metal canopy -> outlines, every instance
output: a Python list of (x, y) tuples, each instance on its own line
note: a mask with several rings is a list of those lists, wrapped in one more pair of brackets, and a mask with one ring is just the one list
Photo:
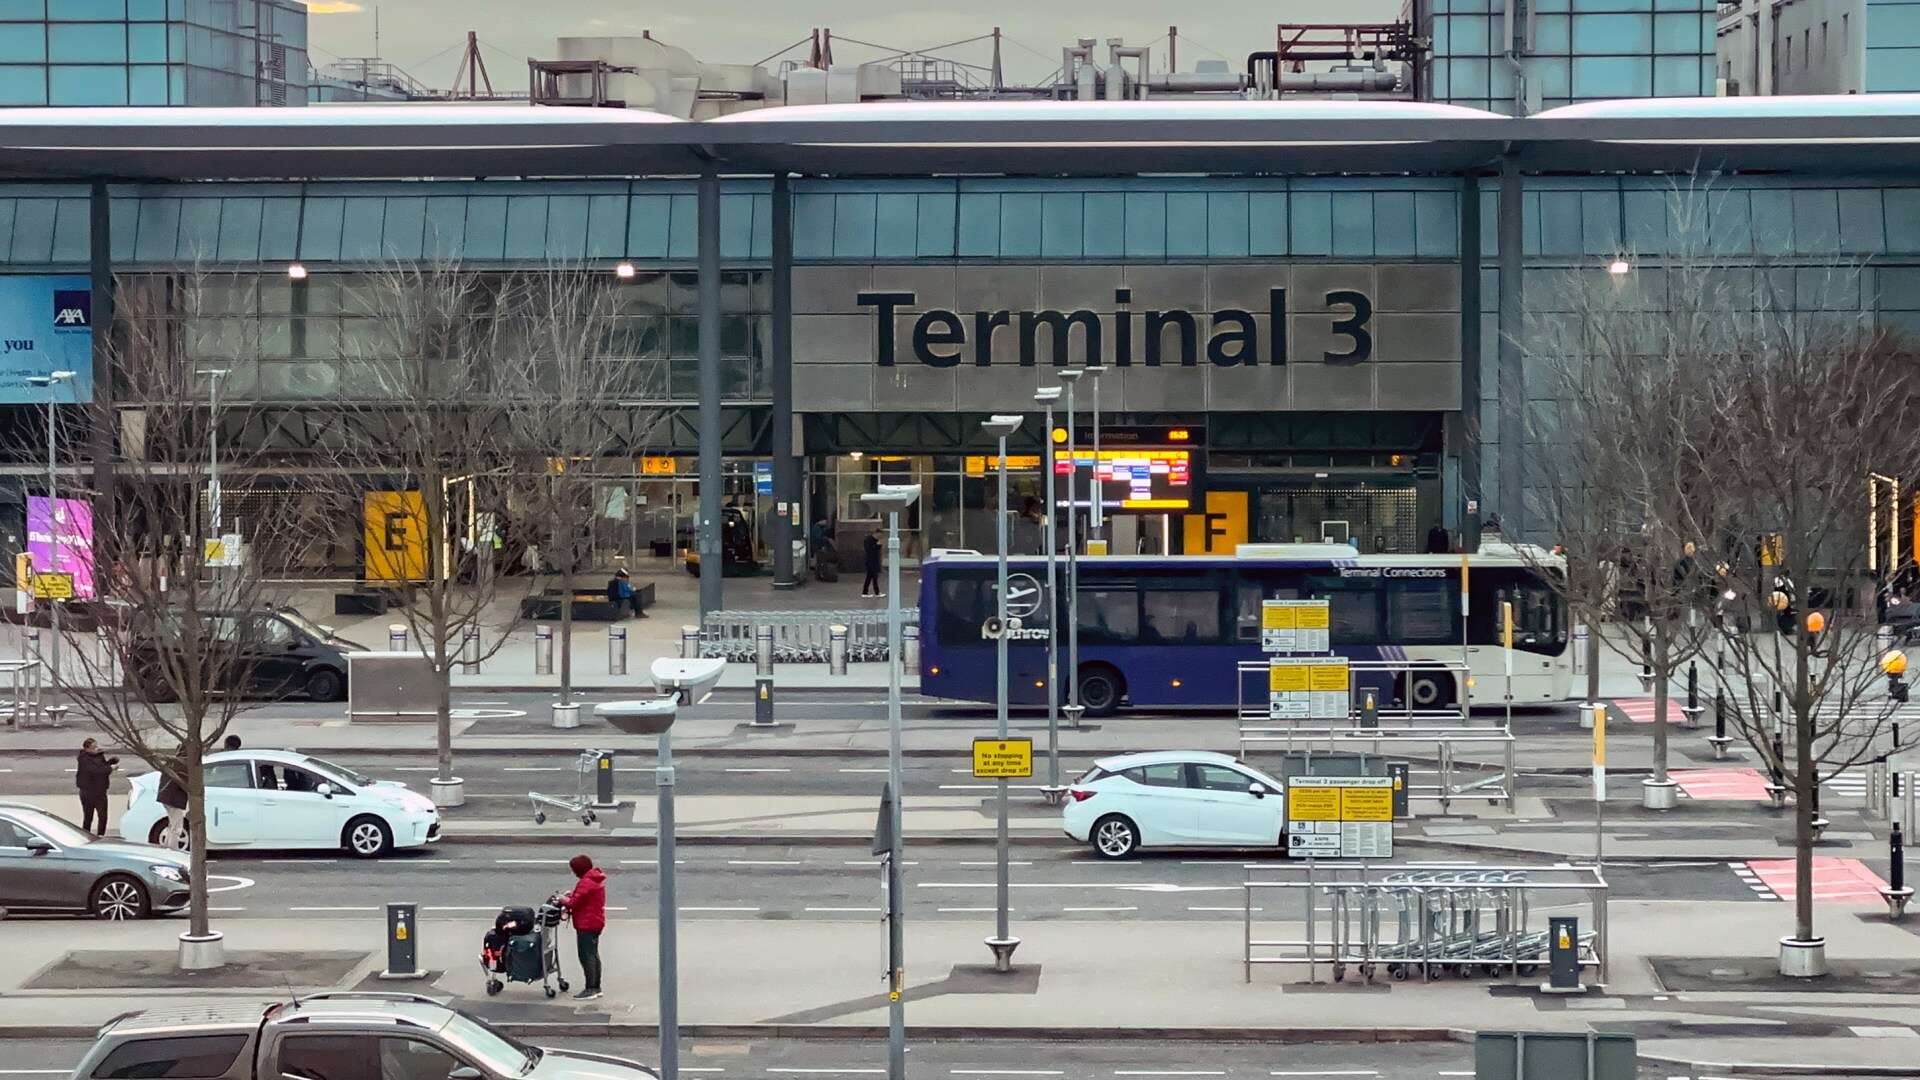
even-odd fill
[(946, 103), (928, 102), (783, 108), (694, 123), (634, 110), (443, 104), (319, 106), (302, 109), (21, 109), (0, 111), (0, 179), (143, 180), (688, 175), (711, 163), (727, 173), (762, 174), (778, 171), (841, 176), (1425, 173), (1444, 174), (1487, 168), (1510, 151), (1526, 172), (1671, 172), (1697, 169), (1880, 174), (1920, 171), (1920, 94), (1864, 97), (1690, 100), (1579, 105), (1519, 120), (1452, 106), (1402, 102), (1195, 101)]

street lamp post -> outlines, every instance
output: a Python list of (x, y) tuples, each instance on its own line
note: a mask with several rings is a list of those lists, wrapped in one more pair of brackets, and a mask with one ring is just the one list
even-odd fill
[[(983, 431), (998, 440), (997, 564), (996, 583), (998, 632), (996, 636), (997, 670), (997, 735), (1003, 741), (1008, 735), (1009, 694), (1008, 653), (1008, 577), (1007, 440), (1022, 424), (1021, 416), (996, 414), (982, 423)], [(1007, 780), (997, 779), (996, 884), (996, 932), (986, 943), (993, 954), (996, 970), (1003, 973), (1011, 970), (1011, 957), (1020, 940), (1011, 936), (1009, 922), (1009, 895), (1010, 891)]]
[(1075, 517), (1077, 494), (1077, 462), (1074, 393), (1075, 385), (1087, 369), (1066, 368), (1057, 373), (1066, 386), (1065, 432), (1069, 467), (1067, 471), (1068, 485), (1066, 517), (1067, 533), (1067, 569), (1066, 573), (1068, 658), (1067, 669), (1069, 699), (1067, 709), (1070, 723), (1077, 728), (1082, 714), (1078, 675), (1078, 627), (1077, 610), (1079, 545)]
[(1053, 424), (1053, 407), (1063, 394), (1061, 387), (1043, 387), (1036, 391), (1035, 399), (1044, 409), (1044, 437), (1045, 505), (1044, 541), (1046, 555), (1047, 655), (1046, 691), (1048, 715), (1048, 781), (1043, 793), (1049, 804), (1062, 802), (1065, 789), (1060, 781), (1058, 725), (1060, 698), (1058, 688), (1058, 640), (1057, 625), (1060, 611), (1057, 577), (1057, 546), (1054, 521), (1058, 505), (1056, 472), (1052, 438)]
[[(26, 381), (31, 385), (47, 388), (47, 490), (49, 542), (52, 565), (47, 571), (56, 573), (60, 565), (60, 518), (57, 489), (57, 418), (54, 385), (72, 380), (76, 374), (73, 370), (56, 370), (44, 376), (29, 376)], [(57, 689), (61, 654), (61, 601), (54, 597), (49, 599), (49, 678)]]
[(886, 877), (889, 960), (888, 1080), (906, 1080), (904, 1022), (905, 995), (904, 960), (904, 839), (902, 823), (903, 784), (902, 765), (902, 624), (900, 568), (900, 513), (916, 502), (921, 492), (920, 485), (882, 485), (862, 498), (872, 510), (886, 512), (888, 523), (888, 552), (889, 758), (888, 844)]
[[(1104, 373), (1105, 367), (1090, 364), (1085, 370), (1092, 389), (1092, 429), (1093, 472), (1089, 487), (1091, 504), (1089, 533), (1090, 537), (1105, 540), (1102, 492), (1098, 482), (1101, 460), (1100, 376)], [(1111, 554), (1111, 550), (1103, 547), (1102, 554)]]

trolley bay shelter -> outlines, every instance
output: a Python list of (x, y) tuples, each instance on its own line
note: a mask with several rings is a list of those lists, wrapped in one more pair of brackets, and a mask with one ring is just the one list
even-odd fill
[[(1708, 191), (1706, 229), (1718, 257), (1774, 274), (1800, 308), (1863, 310), (1887, 328), (1920, 327), (1920, 95), (1895, 95), (1624, 100), (1564, 106), (1519, 119), (1447, 104), (1357, 100), (902, 103), (792, 107), (693, 123), (637, 110), (409, 103), (300, 109), (34, 109), (0, 112), (0, 297), (40, 297), (0, 309), (7, 339), (52, 336), (43, 290), (90, 291), (87, 322), (110, 326), (113, 280), (216, 268), (231, 295), (183, 338), (189, 355), (232, 371), (221, 390), (295, 416), (362, 392), (340, 352), (375, 314), (342, 302), (341, 283), (387, 263), (437, 261), (502, 272), (565, 265), (627, 269), (620, 339), (650, 390), (635, 406), (666, 412), (632, 447), (628, 529), (649, 550), (719, 552), (722, 512), (738, 507), (782, 581), (795, 575), (792, 540), (821, 522), (856, 546), (871, 525), (861, 496), (881, 483), (920, 482), (928, 495), (907, 524), (912, 551), (992, 545), (996, 465), (981, 417), (1025, 411), (1062, 366), (1099, 365), (1101, 378), (1079, 382), (1075, 442), (1087, 442), (1095, 385), (1106, 448), (1148, 463), (1177, 434), (1187, 491), (1143, 497), (1111, 522), (1115, 551), (1223, 553), (1239, 542), (1348, 538), (1365, 551), (1416, 551), (1435, 522), (1467, 541), (1492, 514), (1511, 535), (1540, 527), (1527, 489), (1528, 411), (1547, 381), (1530, 375), (1517, 337), (1526, 319), (1552, 309), (1557, 284), (1588, 273), (1656, 273), (1677, 242), (1674, 202)], [(46, 361), (30, 346), (0, 360), (0, 415), (20, 427), (46, 399), (22, 380)], [(1041, 484), (1037, 419), (1006, 463), (1028, 494)], [(702, 608), (720, 606), (721, 559), (702, 558)], [(286, 424), (221, 433), (223, 440), (290, 439)], [(1838, 270), (1850, 286), (1791, 289), (1794, 275), (1831, 281)]]

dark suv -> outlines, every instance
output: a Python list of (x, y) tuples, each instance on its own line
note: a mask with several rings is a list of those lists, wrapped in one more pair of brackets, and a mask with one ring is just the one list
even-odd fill
[[(344, 701), (347, 689), (347, 651), (365, 651), (365, 647), (336, 636), (329, 627), (313, 623), (293, 610), (264, 608), (256, 611), (217, 611), (198, 615), (207, 653), (219, 659), (209, 665), (228, 674), (231, 684), (221, 689), (250, 696), (280, 697), (301, 693), (316, 701)], [(129, 686), (156, 700), (168, 700), (173, 692), (161, 666), (161, 655), (153, 629), (134, 629), (127, 665)], [(166, 631), (171, 635), (180, 633), (177, 622)], [(169, 617), (185, 619), (184, 612)]]

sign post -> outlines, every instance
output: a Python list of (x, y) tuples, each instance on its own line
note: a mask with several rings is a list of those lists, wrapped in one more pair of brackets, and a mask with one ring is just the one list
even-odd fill
[(1595, 867), (1603, 866), (1603, 835), (1604, 805), (1606, 797), (1606, 704), (1596, 703), (1592, 706), (1593, 750), (1593, 764), (1592, 775), (1596, 817), (1595, 840)]
[(1392, 858), (1395, 782), (1392, 776), (1348, 777), (1320, 776), (1295, 776), (1287, 782), (1287, 831), (1289, 856), (1378, 859)]
[(1345, 657), (1272, 657), (1269, 661), (1269, 716), (1274, 719), (1348, 718), (1350, 711), (1349, 663)]
[(977, 779), (1029, 779), (1033, 774), (1033, 747), (1032, 738), (975, 738), (972, 743), (972, 774)]
[(1326, 653), (1330, 648), (1330, 602), (1325, 600), (1263, 600), (1262, 605), (1262, 624), (1261, 639), (1263, 651), (1269, 653)]

